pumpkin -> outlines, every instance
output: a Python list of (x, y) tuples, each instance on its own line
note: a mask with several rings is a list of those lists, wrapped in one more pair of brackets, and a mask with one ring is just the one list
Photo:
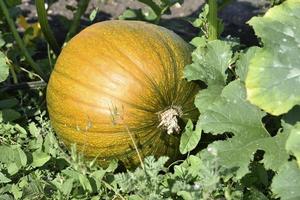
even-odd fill
[(97, 158), (101, 164), (107, 164), (110, 159), (117, 159), (121, 161), (127, 166), (139, 165), (138, 152), (142, 158), (151, 155), (158, 156), (165, 155), (174, 160), (180, 154), (178, 149), (180, 137), (179, 133), (187, 119), (196, 119), (198, 114), (193, 103), (195, 93), (199, 90), (196, 84), (187, 82), (183, 77), (183, 67), (191, 62), (191, 47), (182, 39), (171, 31), (159, 26), (137, 21), (129, 21), (114, 20), (97, 23), (86, 28), (68, 42), (59, 56), (49, 81), (47, 89), (47, 105), (52, 126), (58, 135), (67, 146), (76, 143), (78, 149), (88, 158)]

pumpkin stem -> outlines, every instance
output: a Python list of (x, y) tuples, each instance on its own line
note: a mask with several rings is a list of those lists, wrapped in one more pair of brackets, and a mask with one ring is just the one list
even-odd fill
[(175, 133), (179, 133), (180, 131), (180, 127), (178, 124), (178, 118), (182, 116), (183, 113), (181, 107), (177, 106), (172, 106), (166, 110), (159, 113), (160, 121), (160, 125), (159, 123), (158, 127), (161, 127), (166, 130), (169, 135), (175, 132)]

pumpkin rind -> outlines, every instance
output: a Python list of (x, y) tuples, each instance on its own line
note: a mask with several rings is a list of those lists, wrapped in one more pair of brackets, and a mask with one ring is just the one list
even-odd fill
[(196, 119), (198, 114), (193, 104), (195, 94), (198, 90), (197, 86), (183, 79), (183, 67), (191, 62), (190, 54), (191, 50), (189, 45), (173, 32), (159, 26), (137, 21), (121, 21), (117, 20), (97, 23), (83, 30), (64, 47), (58, 59), (50, 78), (47, 90), (47, 105), (52, 125), (59, 136), (67, 146), (77, 142), (77, 149), (83, 152), (88, 157), (97, 157), (101, 164), (113, 158), (123, 161), (125, 165), (133, 166), (139, 163), (138, 157), (132, 141), (126, 127), (128, 127), (142, 157), (149, 155), (166, 155), (172, 158), (176, 158), (178, 154), (179, 135), (173, 134), (169, 135), (157, 125), (160, 125), (159, 113), (173, 106), (181, 107), (183, 114), (181, 118), (185, 120), (189, 118)]

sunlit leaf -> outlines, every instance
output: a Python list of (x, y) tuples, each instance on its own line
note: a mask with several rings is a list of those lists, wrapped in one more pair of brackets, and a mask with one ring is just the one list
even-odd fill
[(264, 46), (256, 52), (255, 56), (251, 59), (246, 80), (247, 94), (250, 101), (266, 111), (274, 115), (279, 115), (285, 113), (295, 105), (300, 103), (300, 59), (298, 59), (300, 54), (300, 2), (297, 0), (290, 0), (268, 10), (264, 17), (255, 17), (250, 20), (249, 23), (254, 28), (255, 32), (262, 40)]
[(292, 127), (291, 131), (286, 143), (286, 149), (292, 153), (296, 158), (298, 163), (299, 168), (300, 166), (300, 122), (299, 122), (294, 126)]
[(200, 47), (195, 50), (192, 54), (193, 63), (185, 67), (184, 74), (189, 81), (194, 80), (200, 80), (204, 82), (209, 85), (214, 84), (225, 85), (226, 80), (227, 76), (225, 72), (229, 66), (231, 62), (232, 55), (231, 46), (225, 42), (217, 40), (216, 41), (212, 41), (208, 43), (206, 47)]
[(300, 189), (299, 191), (300, 185), (300, 172), (299, 168), (296, 163), (297, 162), (287, 162), (286, 164), (282, 166), (278, 173), (274, 178), (271, 186), (274, 193), (277, 194), (277, 197), (280, 197), (281, 200), (299, 200), (300, 198)]
[(33, 161), (31, 165), (31, 166), (35, 167), (39, 167), (44, 165), (51, 157), (46, 153), (39, 150), (36, 151), (32, 153)]

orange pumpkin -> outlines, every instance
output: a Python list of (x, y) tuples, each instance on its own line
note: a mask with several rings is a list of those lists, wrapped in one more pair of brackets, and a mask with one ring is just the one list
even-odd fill
[(187, 119), (196, 119), (198, 114), (193, 103), (195, 94), (198, 90), (198, 86), (183, 79), (183, 67), (191, 62), (191, 47), (183, 40), (173, 32), (159, 26), (137, 21), (122, 21), (116, 20), (97, 23), (85, 29), (67, 43), (59, 56), (48, 85), (47, 92), (47, 105), (52, 125), (59, 136), (68, 147), (72, 143), (76, 143), (79, 150), (83, 152), (86, 157), (92, 158), (97, 157), (102, 164), (114, 158), (123, 161), (126, 166), (135, 166), (139, 161), (134, 142), (142, 158), (149, 155), (161, 156), (165, 155), (175, 159), (179, 153), (178, 148), (180, 136), (178, 133)]

